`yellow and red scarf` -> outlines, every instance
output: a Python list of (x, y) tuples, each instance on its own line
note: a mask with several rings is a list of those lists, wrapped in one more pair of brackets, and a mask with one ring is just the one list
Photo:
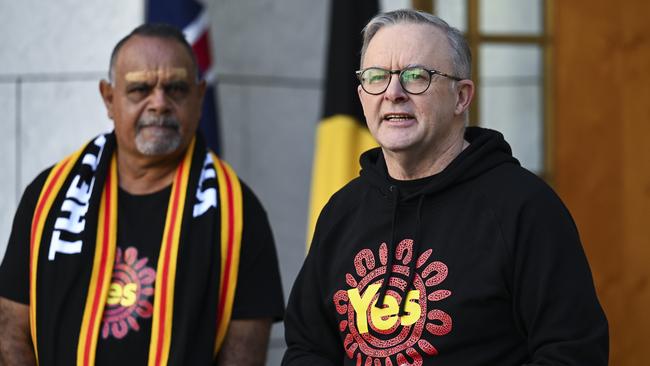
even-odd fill
[[(117, 202), (118, 185), (114, 133), (98, 137), (53, 167), (41, 191), (32, 221), (30, 247), (30, 323), (35, 352), (40, 365), (61, 364), (94, 365), (99, 331), (111, 281), (116, 248), (118, 207)], [(149, 365), (181, 365), (214, 358), (223, 341), (230, 321), (237, 279), (243, 220), (243, 205), (240, 181), (230, 166), (207, 149), (198, 135), (192, 142), (176, 171), (171, 190), (157, 268), (151, 335), (149, 347)], [(177, 286), (197, 287), (196, 277), (206, 277), (195, 298), (204, 301), (177, 301), (174, 294)], [(217, 209), (194, 210), (199, 192), (208, 189), (217, 189)], [(61, 337), (60, 329), (78, 329), (75, 340), (56, 341)], [(206, 263), (199, 249), (204, 248), (214, 254), (202, 268), (194, 263)], [(66, 230), (79, 239), (61, 243)], [(196, 335), (211, 337), (211, 341), (196, 342)]]

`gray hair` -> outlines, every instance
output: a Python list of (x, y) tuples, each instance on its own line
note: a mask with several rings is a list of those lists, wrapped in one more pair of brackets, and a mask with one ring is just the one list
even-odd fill
[(452, 62), (455, 69), (454, 72), (455, 76), (465, 79), (471, 78), (471, 66), (472, 60), (470, 48), (463, 34), (457, 29), (451, 26), (444, 20), (434, 15), (420, 11), (408, 9), (402, 9), (379, 14), (371, 19), (362, 31), (363, 41), (361, 52), (361, 62), (362, 62), (369, 44), (378, 31), (385, 26), (403, 23), (420, 24), (426, 24), (431, 25), (439, 29), (445, 33), (451, 49)]

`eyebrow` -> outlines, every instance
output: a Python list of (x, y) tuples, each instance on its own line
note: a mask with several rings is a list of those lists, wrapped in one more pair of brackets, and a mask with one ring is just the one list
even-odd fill
[(393, 69), (389, 67), (379, 66), (375, 65), (366, 67), (366, 68), (363, 69), (376, 68), (383, 69), (391, 71), (392, 70), (403, 70), (409, 68), (415, 67), (419, 67), (427, 69), (429, 68), (425, 65), (417, 63), (411, 63), (406, 65), (401, 68), (397, 69)]

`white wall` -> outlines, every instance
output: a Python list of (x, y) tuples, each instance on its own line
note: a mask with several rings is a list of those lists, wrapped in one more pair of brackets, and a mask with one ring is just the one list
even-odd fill
[(106, 116), (98, 91), (98, 82), (106, 73), (110, 53), (114, 44), (132, 28), (141, 22), (143, 15), (143, 0), (116, 0), (109, 2), (96, 0), (80, 1), (63, 0), (54, 2), (31, 0), (12, 1), (0, 0), (0, 109), (0, 160), (3, 175), (0, 184), (0, 258), (4, 253), (15, 209), (25, 186), (42, 170), (78, 148), (81, 144), (94, 135), (110, 128), (111, 122)]

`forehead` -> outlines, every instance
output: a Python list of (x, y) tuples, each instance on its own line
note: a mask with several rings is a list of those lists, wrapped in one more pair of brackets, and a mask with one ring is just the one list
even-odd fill
[(187, 77), (193, 71), (193, 61), (186, 48), (176, 40), (162, 38), (139, 36), (134, 36), (127, 41), (119, 52), (115, 64), (115, 71), (118, 78), (134, 79), (135, 78), (141, 79), (145, 77), (158, 76), (162, 76)]
[(171, 68), (167, 68), (149, 69), (137, 71), (129, 71), (124, 74), (124, 78), (126, 82), (152, 82), (159, 79), (162, 80), (188, 80), (188, 73), (186, 69), (182, 67), (173, 67)]
[(391, 68), (402, 68), (408, 65), (417, 64), (432, 67), (444, 67), (450, 65), (451, 61), (450, 48), (447, 38), (443, 31), (430, 24), (400, 23), (382, 27), (374, 36), (369, 43), (363, 61), (363, 67), (377, 66)]

